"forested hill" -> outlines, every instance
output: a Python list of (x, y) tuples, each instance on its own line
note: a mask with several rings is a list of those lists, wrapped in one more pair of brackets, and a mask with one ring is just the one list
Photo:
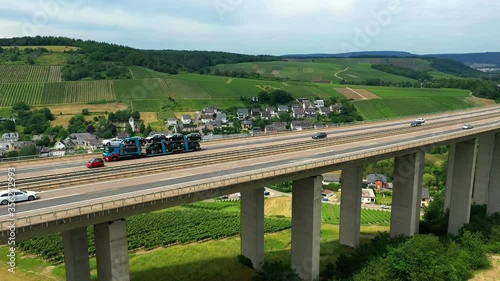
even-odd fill
[(4, 39), (0, 39), (0, 46), (70, 46), (79, 47), (79, 50), (65, 51), (74, 57), (68, 60), (69, 64), (63, 70), (63, 78), (66, 80), (78, 80), (89, 77), (97, 80), (101, 77), (94, 77), (95, 73), (90, 73), (91, 69), (115, 67), (110, 73), (116, 72), (116, 75), (122, 75), (118, 72), (124, 71), (122, 66), (143, 66), (158, 71), (173, 74), (183, 71), (202, 73), (208, 73), (210, 67), (218, 64), (263, 61), (278, 60), (280, 58), (263, 55), (256, 56), (223, 52), (207, 51), (188, 51), (166, 50), (142, 50), (114, 44), (61, 37), (38, 37), (23, 37)]

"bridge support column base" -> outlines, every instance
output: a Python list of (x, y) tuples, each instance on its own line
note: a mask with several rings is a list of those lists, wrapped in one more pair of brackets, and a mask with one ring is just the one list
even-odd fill
[(319, 276), (320, 242), (321, 213), (322, 185), (322, 176), (312, 177), (293, 181), (292, 208), (292, 228), (291, 265), (303, 280), (308, 281), (316, 280)]
[(420, 215), (420, 206), (422, 191), (422, 184), (425, 156), (425, 152), (418, 152), (395, 158), (395, 169), (394, 174), (390, 233), (392, 237), (399, 235), (411, 236), (418, 232)]
[(457, 143), (455, 151), (454, 162), (447, 165), (452, 165), (454, 170), (452, 178), (453, 186), (452, 191), (450, 194), (450, 210), (448, 228), (448, 233), (456, 235), (461, 227), (465, 224), (469, 222), (472, 197), (472, 190), (474, 179), (475, 161), (476, 155), (475, 153), (476, 143), (475, 139)]
[(116, 220), (116, 221), (101, 223), (94, 226), (95, 235), (96, 257), (98, 278), (99, 280), (120, 281), (130, 281), (128, 250), (126, 224), (126, 220)]
[(241, 254), (251, 260), (253, 267), (257, 270), (261, 268), (264, 262), (264, 187), (249, 190), (241, 191)]
[(492, 156), (491, 169), (490, 176), (488, 193), (487, 210), (487, 215), (491, 215), (496, 212), (500, 212), (500, 184), (499, 186), (500, 180), (500, 133), (495, 134), (494, 145)]
[(64, 252), (64, 256), (66, 275), (66, 281), (91, 281), (90, 274), (89, 258), (88, 247), (87, 228), (85, 227), (64, 231), (63, 234)]
[(349, 246), (355, 248), (359, 245), (360, 233), (361, 205), (362, 188), (363, 178), (363, 166), (355, 166), (353, 167), (348, 167), (342, 170), (342, 184), (341, 195), (339, 239), (340, 244)]

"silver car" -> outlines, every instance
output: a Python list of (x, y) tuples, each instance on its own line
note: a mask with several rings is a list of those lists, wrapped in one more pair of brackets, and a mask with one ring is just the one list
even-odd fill
[(31, 201), (40, 198), (37, 192), (32, 191), (28, 191), (13, 189), (9, 190), (5, 190), (0, 192), (0, 205), (6, 205), (10, 202), (29, 201)]

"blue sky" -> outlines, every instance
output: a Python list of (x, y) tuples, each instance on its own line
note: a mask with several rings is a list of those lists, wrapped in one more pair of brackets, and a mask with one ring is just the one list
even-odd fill
[(144, 49), (212, 50), (251, 54), (264, 54), (277, 55), (297, 53), (337, 53), (353, 51), (380, 51), (385, 50), (406, 51), (418, 54), (500, 51), (500, 34), (498, 27), (500, 20), (500, 1), (476, 0), (334, 0), (158, 0), (109, 0), (105, 1), (87, 0), (0, 0), (0, 37), (9, 37), (43, 35), (61, 36), (119, 44)]

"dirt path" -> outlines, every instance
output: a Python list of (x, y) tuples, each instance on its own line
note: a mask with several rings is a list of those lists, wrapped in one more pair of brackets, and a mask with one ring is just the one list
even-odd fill
[(360, 98), (360, 99), (365, 100), (367, 99), (365, 96), (358, 92), (350, 88), (347, 87), (345, 88), (356, 94), (361, 97)]
[(344, 70), (338, 71), (334, 74), (335, 77), (341, 80), (343, 80), (345, 79), (337, 75), (339, 74), (339, 73), (347, 71), (349, 68), (350, 67), (346, 67)]

